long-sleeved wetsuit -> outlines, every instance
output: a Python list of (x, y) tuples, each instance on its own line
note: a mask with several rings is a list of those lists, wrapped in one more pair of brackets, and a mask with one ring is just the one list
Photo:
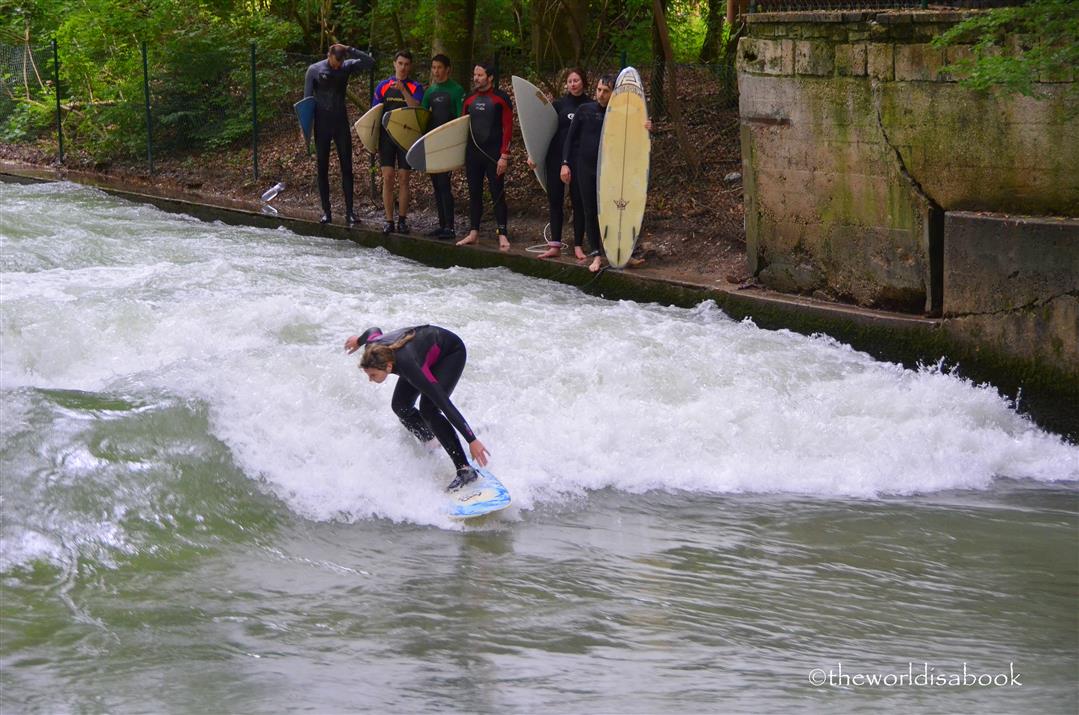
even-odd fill
[[(465, 94), (462, 86), (454, 80), (450, 79), (445, 82), (432, 84), (424, 93), (421, 105), (431, 111), (431, 117), (428, 126), (428, 132), (461, 116)], [(454, 229), (455, 220), (454, 215), (455, 208), (451, 185), (450, 171), (430, 174), (435, 196), (440, 228)]]
[[(568, 93), (553, 103), (558, 117), (557, 130), (549, 145), (546, 155), (545, 166), (551, 233), (551, 243), (560, 243), (564, 218), (564, 206), (565, 186), (560, 178), (560, 173), (565, 141), (572, 120), (578, 108), (589, 101), (587, 95), (583, 94), (576, 96)], [(585, 220), (579, 182), (574, 177), (569, 186), (571, 202), (573, 209), (574, 237), (574, 246), (581, 246), (585, 230)]]
[[(368, 342), (390, 345), (414, 331), (414, 337), (395, 352), (392, 373), (399, 376), (391, 402), (392, 409), (406, 428), (422, 441), (436, 437), (458, 468), (469, 465), (457, 435), (458, 431), (469, 444), (477, 438), (450, 398), (466, 364), (467, 355), (464, 343), (455, 333), (437, 326), (423, 325), (374, 336)], [(419, 397), (419, 410), (415, 407)]]
[(304, 97), (315, 97), (316, 105), (314, 120), (318, 185), (323, 214), (329, 219), (331, 211), (330, 207), (328, 169), (331, 142), (335, 144), (341, 169), (342, 185), (347, 215), (353, 213), (353, 178), (351, 128), (346, 107), (346, 91), (349, 78), (352, 74), (372, 67), (374, 63), (369, 54), (349, 47), (349, 58), (345, 59), (338, 69), (331, 68), (327, 59), (317, 62), (308, 67), (305, 78)]
[(599, 255), (603, 252), (598, 221), (597, 170), (599, 146), (606, 109), (597, 102), (588, 102), (580, 106), (575, 113), (566, 136), (562, 156), (562, 164), (570, 166), (573, 181), (579, 184), (584, 209), (585, 225), (589, 240), (589, 250), (592, 255)]
[(508, 210), (505, 199), (504, 177), (497, 174), (497, 163), (500, 157), (507, 154), (512, 133), (513, 115), (512, 103), (508, 96), (500, 90), (493, 88), (473, 93), (464, 102), (463, 112), (469, 115), (471, 137), (466, 148), (466, 177), (470, 194), (470, 230), (479, 230), (483, 207), (483, 181), (486, 176), (493, 202), (498, 235), (507, 235)]

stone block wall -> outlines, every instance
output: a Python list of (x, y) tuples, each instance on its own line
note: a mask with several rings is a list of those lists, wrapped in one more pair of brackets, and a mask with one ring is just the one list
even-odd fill
[(1040, 99), (968, 91), (944, 67), (970, 50), (962, 47), (939, 50), (929, 43), (965, 15), (957, 12), (914, 11), (767, 13), (749, 15), (749, 34), (739, 42), (738, 55), (742, 149), (749, 267), (765, 286), (873, 307), (940, 315), (948, 296), (943, 271), (946, 211), (987, 211), (1036, 215), (1078, 216), (1079, 207), (1079, 108), (1069, 104), (1066, 88), (1074, 78), (1040, 84)]

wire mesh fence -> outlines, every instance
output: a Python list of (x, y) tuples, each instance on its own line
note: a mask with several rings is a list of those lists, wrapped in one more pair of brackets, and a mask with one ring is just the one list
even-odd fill
[[(253, 174), (258, 178), (259, 137), (294, 121), (292, 105), (303, 97), (305, 70), (322, 56), (261, 50), (256, 47), (212, 47), (181, 57), (162, 57), (145, 44), (127, 49), (121, 62), (114, 57), (107, 66), (88, 63), (83, 57), (65, 63), (64, 46), (0, 44), (0, 140), (12, 142), (34, 139), (55, 142), (59, 160), (64, 161), (63, 148), (85, 162), (145, 156), (152, 173), (154, 157), (214, 151), (251, 145)], [(658, 58), (633, 57), (612, 47), (587, 69), (592, 87), (601, 75), (614, 76), (625, 65), (635, 61), (648, 87), (652, 114), (665, 117), (669, 101), (694, 103), (706, 101), (722, 107), (736, 106), (737, 88), (733, 63), (668, 66)], [(508, 91), (511, 74), (524, 75), (556, 97), (564, 91), (562, 72), (534, 71), (527, 53), (509, 49), (495, 53), (493, 62), (500, 85)], [(348, 96), (354, 112), (367, 111), (377, 82), (393, 73), (389, 56), (377, 58), (376, 68), (351, 80)], [(414, 76), (426, 81), (426, 61), (414, 61)]]

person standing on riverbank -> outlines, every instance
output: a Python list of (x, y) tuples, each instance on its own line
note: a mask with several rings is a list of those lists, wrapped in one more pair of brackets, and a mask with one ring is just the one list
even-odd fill
[[(396, 231), (405, 235), (410, 231), (407, 219), (410, 201), (410, 188), (409, 183), (411, 168), (406, 159), (406, 151), (395, 143), (384, 128), (379, 128), (379, 157), (382, 180), (382, 194), (385, 217), (383, 232), (387, 234)], [(424, 92), (422, 84), (410, 78), (413, 60), (411, 52), (400, 49), (394, 56), (394, 75), (381, 81), (375, 89), (372, 105), (384, 104), (384, 114), (405, 107), (420, 107)], [(398, 222), (394, 225), (394, 186), (396, 180), (397, 186)]]
[[(428, 127), (428, 132), (461, 116), (465, 94), (464, 88), (450, 77), (451, 59), (444, 54), (436, 54), (431, 61), (431, 84), (424, 93), (421, 105), (432, 112)], [(456, 238), (454, 210), (455, 206), (451, 183), (451, 171), (430, 174), (438, 214), (439, 228), (427, 234), (433, 237), (447, 239)]]
[[(539, 255), (540, 259), (557, 258), (561, 253), (562, 242), (561, 238), (564, 219), (564, 199), (566, 186), (560, 177), (565, 139), (574, 116), (580, 106), (590, 101), (587, 92), (587, 86), (584, 71), (578, 68), (569, 68), (565, 74), (566, 94), (552, 103), (558, 118), (557, 130), (549, 145), (545, 159), (546, 182), (549, 207), (550, 236), (547, 251)], [(579, 182), (571, 180), (568, 186), (573, 211), (574, 247), (576, 257), (582, 262), (587, 259), (582, 247), (585, 230), (585, 217)], [(528, 160), (530, 168), (535, 168), (534, 162), (530, 156)]]
[(483, 209), (483, 184), (486, 177), (493, 204), (500, 250), (508, 251), (510, 247), (508, 236), (508, 211), (505, 199), (505, 175), (509, 161), (509, 143), (512, 135), (513, 117), (512, 101), (506, 94), (494, 86), (493, 68), (488, 64), (479, 64), (474, 67), (473, 92), (465, 101), (463, 111), (470, 116), (471, 137), (467, 145), (465, 166), (470, 198), (470, 230), (468, 236), (457, 242), (458, 247), (477, 244)]
[(316, 149), (317, 178), (322, 212), (321, 223), (326, 224), (331, 222), (332, 218), (329, 190), (328, 168), (331, 142), (335, 144), (340, 165), (347, 225), (351, 227), (356, 221), (353, 210), (353, 177), (351, 127), (346, 106), (346, 89), (351, 74), (374, 67), (374, 61), (370, 55), (357, 49), (340, 44), (334, 44), (329, 48), (326, 59), (312, 64), (308, 67), (305, 77), (304, 97), (315, 97), (314, 130)]
[(593, 259), (588, 269), (596, 273), (602, 268), (603, 252), (598, 221), (597, 174), (599, 148), (603, 125), (615, 78), (605, 74), (597, 83), (595, 91), (595, 101), (582, 104), (575, 113), (565, 138), (561, 159), (560, 180), (568, 186), (573, 182), (579, 183), (582, 199), (589, 254)]

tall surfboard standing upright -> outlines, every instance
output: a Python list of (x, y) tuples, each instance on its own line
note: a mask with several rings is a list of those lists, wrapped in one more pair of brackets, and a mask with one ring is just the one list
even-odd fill
[(639, 238), (647, 198), (650, 158), (650, 135), (645, 125), (648, 118), (646, 100), (640, 75), (635, 68), (627, 67), (621, 71), (616, 80), (603, 124), (599, 150), (597, 185), (598, 220), (604, 249), (611, 267), (620, 268), (626, 265)]
[(543, 92), (529, 81), (517, 76), (512, 76), (512, 84), (517, 114), (525, 147), (535, 166), (534, 172), (541, 186), (546, 191), (545, 161), (549, 145), (558, 128), (558, 116), (551, 102)]

